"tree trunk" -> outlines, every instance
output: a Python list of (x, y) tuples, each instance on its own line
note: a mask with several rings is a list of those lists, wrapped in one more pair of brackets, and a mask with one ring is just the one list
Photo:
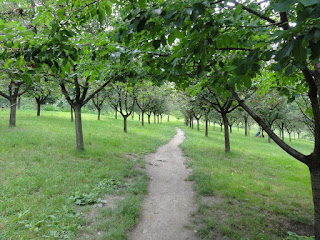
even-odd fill
[(151, 115), (152, 114), (148, 115), (148, 123), (150, 126), (150, 121)]
[(159, 114), (157, 116), (157, 123), (159, 124), (160, 123)]
[[(311, 179), (312, 191), (314, 207), (314, 226), (315, 236), (315, 240), (320, 240), (320, 168), (318, 167), (310, 168), (309, 167)], [(320, 159), (315, 159), (315, 161), (319, 160)]]
[(115, 119), (117, 119), (117, 110), (115, 110)]
[(229, 125), (230, 131), (231, 134), (232, 132), (232, 125)]
[(11, 127), (15, 127), (16, 125), (16, 111), (17, 103), (16, 99), (12, 99), (14, 100), (10, 100), (10, 115), (9, 126)]
[(208, 137), (208, 121), (206, 118), (205, 123), (205, 136)]
[(199, 124), (199, 119), (195, 119), (197, 120), (197, 130), (200, 131)]
[(129, 116), (124, 116), (123, 114), (124, 124), (124, 132), (127, 133), (127, 117)]
[(225, 145), (225, 152), (229, 152), (230, 150), (230, 145), (229, 134), (228, 121), (227, 116), (226, 114), (222, 114), (223, 121), (224, 125), (224, 129)]
[(190, 121), (189, 126), (190, 124), (190, 129), (192, 126), (192, 119), (193, 118), (189, 117)]
[(73, 117), (73, 109), (71, 105), (71, 121), (72, 123), (74, 118)]
[(101, 110), (100, 108), (96, 109), (98, 110), (98, 120), (100, 120)]
[(156, 124), (156, 115), (157, 114), (153, 113), (154, 119), (154, 124)]
[(144, 112), (141, 112), (141, 118), (142, 126), (144, 126)]
[(82, 127), (81, 112), (81, 108), (80, 106), (76, 106), (74, 107), (75, 119), (75, 123), (76, 135), (76, 139), (77, 149), (80, 150), (84, 150), (84, 145), (83, 138)]
[(245, 136), (248, 136), (248, 117), (244, 117), (245, 131)]
[(193, 117), (191, 123), (191, 128), (194, 129)]
[(37, 104), (37, 116), (40, 116), (41, 108), (41, 106), (40, 101), (36, 100)]
[(215, 120), (213, 123), (213, 131), (215, 131)]
[(221, 129), (221, 133), (223, 130), (222, 126), (224, 126), (222, 124), (220, 125)]
[(132, 120), (134, 120), (134, 112), (132, 112)]
[(294, 139), (295, 141), (295, 132), (293, 133)]
[(168, 123), (170, 119), (170, 115), (168, 114), (167, 121)]
[(291, 133), (287, 133), (289, 134), (289, 140), (291, 143)]
[(141, 119), (141, 113), (137, 114), (139, 115), (139, 122)]
[(300, 133), (296, 133), (298, 134), (298, 139), (300, 139)]
[(19, 97), (18, 100), (18, 108), (20, 111), (21, 103), (21, 97)]
[(282, 140), (283, 142), (284, 140), (284, 124), (282, 121), (281, 126)]
[(162, 125), (163, 116), (161, 114), (161, 123)]

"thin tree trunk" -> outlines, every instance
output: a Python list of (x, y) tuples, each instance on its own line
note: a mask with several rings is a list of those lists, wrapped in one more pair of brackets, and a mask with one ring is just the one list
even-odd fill
[(230, 131), (231, 134), (232, 132), (232, 125), (229, 125)]
[(157, 116), (157, 123), (159, 124), (160, 123), (159, 114)]
[(12, 100), (10, 102), (10, 115), (9, 126), (11, 127), (15, 127), (16, 125), (16, 112), (17, 108), (16, 110), (17, 104), (16, 99)]
[(142, 126), (144, 126), (144, 112), (141, 112), (141, 118)]
[(197, 120), (197, 130), (200, 131), (199, 123), (199, 119), (195, 119)]
[(298, 139), (300, 139), (300, 133), (296, 133), (298, 134)]
[(291, 143), (292, 138), (291, 140), (291, 133), (287, 133), (289, 134), (289, 140)]
[(36, 100), (37, 104), (37, 116), (40, 116), (41, 108), (41, 106), (40, 101)]
[(18, 108), (20, 111), (21, 103), (21, 97), (19, 97), (18, 100)]
[(205, 123), (205, 136), (208, 137), (208, 121), (206, 118)]
[(157, 114), (153, 113), (154, 119), (154, 124), (156, 124), (156, 115)]
[(127, 133), (127, 117), (129, 116), (123, 116), (124, 122), (124, 132)]
[(283, 142), (284, 140), (284, 124), (282, 121), (281, 125), (282, 139)]
[(79, 106), (75, 106), (74, 109), (75, 117), (75, 121), (76, 139), (77, 149), (80, 150), (84, 150), (84, 146), (83, 137), (82, 128), (81, 111), (81, 107)]
[(223, 121), (224, 125), (224, 129), (225, 145), (225, 152), (229, 152), (230, 150), (230, 144), (229, 135), (228, 120), (226, 114), (222, 114)]
[(244, 117), (245, 129), (245, 136), (248, 136), (248, 118), (246, 117)]
[(141, 113), (137, 114), (139, 115), (139, 122), (141, 119)]
[[(310, 166), (309, 171), (310, 169), (311, 181), (312, 189), (314, 208), (314, 222), (315, 236), (315, 240), (320, 240), (320, 168), (318, 167), (311, 168)], [(314, 161), (319, 163), (319, 159), (315, 159)]]
[(115, 110), (115, 119), (117, 119), (117, 110)]
[(170, 120), (170, 115), (168, 113), (167, 122), (171, 121)]
[(221, 129), (221, 133), (223, 130), (222, 126), (224, 126), (222, 124), (220, 125)]
[(132, 112), (132, 120), (134, 120), (134, 112)]
[(213, 123), (213, 131), (215, 131), (215, 120)]
[(193, 130), (194, 128), (193, 117), (192, 119), (191, 126)]
[(100, 120), (101, 110), (100, 108), (96, 109), (98, 110), (98, 120)]
[(73, 115), (73, 110), (72, 105), (70, 111), (71, 109), (71, 121), (72, 123), (74, 118)]
[(161, 114), (161, 123), (162, 125), (163, 116)]
[(150, 121), (151, 115), (152, 114), (148, 115), (148, 123), (150, 126)]

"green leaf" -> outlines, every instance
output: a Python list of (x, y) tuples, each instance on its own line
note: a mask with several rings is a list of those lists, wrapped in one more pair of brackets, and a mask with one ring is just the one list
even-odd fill
[(169, 34), (168, 39), (168, 44), (171, 45), (173, 44), (176, 38), (174, 33), (170, 33), (172, 34)]
[(146, 0), (139, 0), (139, 6), (142, 8), (146, 8), (147, 4), (146, 6)]
[(23, 77), (22, 78), (24, 82), (30, 85), (31, 83), (32, 85), (32, 81), (29, 75), (25, 74), (21, 76)]
[(154, 40), (153, 42), (153, 46), (156, 50), (157, 49), (159, 48), (161, 44), (161, 40)]
[(319, 0), (300, 0), (298, 1), (306, 7), (319, 3)]
[(274, 4), (273, 7), (275, 11), (280, 12), (288, 12), (290, 10), (291, 6), (291, 4), (294, 2), (291, 0), (283, 0), (279, 2)]
[(233, 17), (236, 19), (242, 9), (242, 7), (240, 3), (236, 8), (233, 14)]
[(15, 60), (14, 59), (10, 59), (4, 64), (4, 68), (8, 68)]
[(301, 43), (297, 43), (299, 44), (295, 44), (293, 50), (292, 49), (292, 54), (299, 63), (305, 63), (306, 59), (306, 55), (307, 55), (305, 47), (303, 47)]
[(293, 41), (291, 41), (286, 44), (285, 45), (277, 54), (276, 57), (276, 59), (280, 60), (280, 59), (290, 56), (291, 52), (293, 48)]

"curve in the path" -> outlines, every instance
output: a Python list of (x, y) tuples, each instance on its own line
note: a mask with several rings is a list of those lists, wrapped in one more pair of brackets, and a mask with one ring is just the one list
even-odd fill
[(190, 224), (190, 214), (196, 210), (191, 181), (185, 181), (190, 172), (184, 166), (185, 159), (182, 155), (182, 150), (177, 146), (182, 143), (184, 139), (184, 132), (180, 129), (176, 127), (177, 133), (169, 143), (158, 148), (157, 152), (146, 156), (147, 165), (146, 169), (150, 179), (148, 191), (143, 203), (143, 210), (140, 222), (136, 228), (129, 235), (129, 240), (193, 240), (197, 239), (193, 231), (184, 227)]

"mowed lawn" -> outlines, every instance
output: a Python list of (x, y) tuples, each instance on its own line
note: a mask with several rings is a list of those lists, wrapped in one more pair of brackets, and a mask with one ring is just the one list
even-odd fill
[[(262, 239), (284, 239), (288, 236), (288, 232), (294, 232), (299, 235), (312, 235), (313, 213), (313, 207), (309, 172), (307, 167), (291, 157), (282, 150), (274, 143), (269, 144), (266, 139), (254, 137), (254, 133), (246, 137), (241, 129), (238, 133), (236, 129), (230, 134), (231, 146), (231, 153), (224, 153), (224, 136), (218, 127), (214, 132), (211, 125), (208, 139), (204, 135), (204, 126), (200, 132), (186, 127), (182, 128), (186, 133), (186, 139), (182, 146), (184, 154), (189, 157), (188, 165), (194, 170), (190, 179), (195, 181), (195, 187), (198, 193), (199, 211), (194, 217), (195, 221), (198, 225), (197, 231), (201, 239), (241, 239), (245, 240)], [(313, 143), (307, 140), (294, 140), (288, 143), (307, 155), (313, 150)]]
[[(126, 232), (134, 226), (138, 220), (141, 202), (147, 186), (147, 178), (142, 171), (137, 169), (137, 165), (143, 166), (142, 156), (156, 150), (158, 146), (166, 143), (175, 135), (176, 131), (173, 124), (169, 123), (145, 125), (143, 128), (138, 120), (128, 120), (128, 134), (123, 133), (123, 123), (122, 119), (115, 120), (112, 116), (103, 116), (99, 122), (94, 114), (82, 114), (85, 147), (85, 151), (76, 151), (74, 122), (70, 122), (70, 113), (42, 111), (41, 117), (37, 117), (35, 111), (19, 110), (17, 114), (17, 127), (9, 129), (9, 111), (0, 111), (0, 239), (65, 239), (82, 238), (93, 239), (90, 235), (99, 236), (103, 239), (126, 239)], [(115, 212), (101, 208), (100, 222), (90, 229), (91, 234), (82, 233), (87, 231), (86, 226), (92, 224), (86, 219), (93, 207), (75, 205), (75, 198), (84, 204), (89, 204), (98, 197), (102, 198), (106, 194), (121, 194), (125, 193)], [(122, 188), (122, 192), (114, 191), (113, 182), (116, 187)]]

